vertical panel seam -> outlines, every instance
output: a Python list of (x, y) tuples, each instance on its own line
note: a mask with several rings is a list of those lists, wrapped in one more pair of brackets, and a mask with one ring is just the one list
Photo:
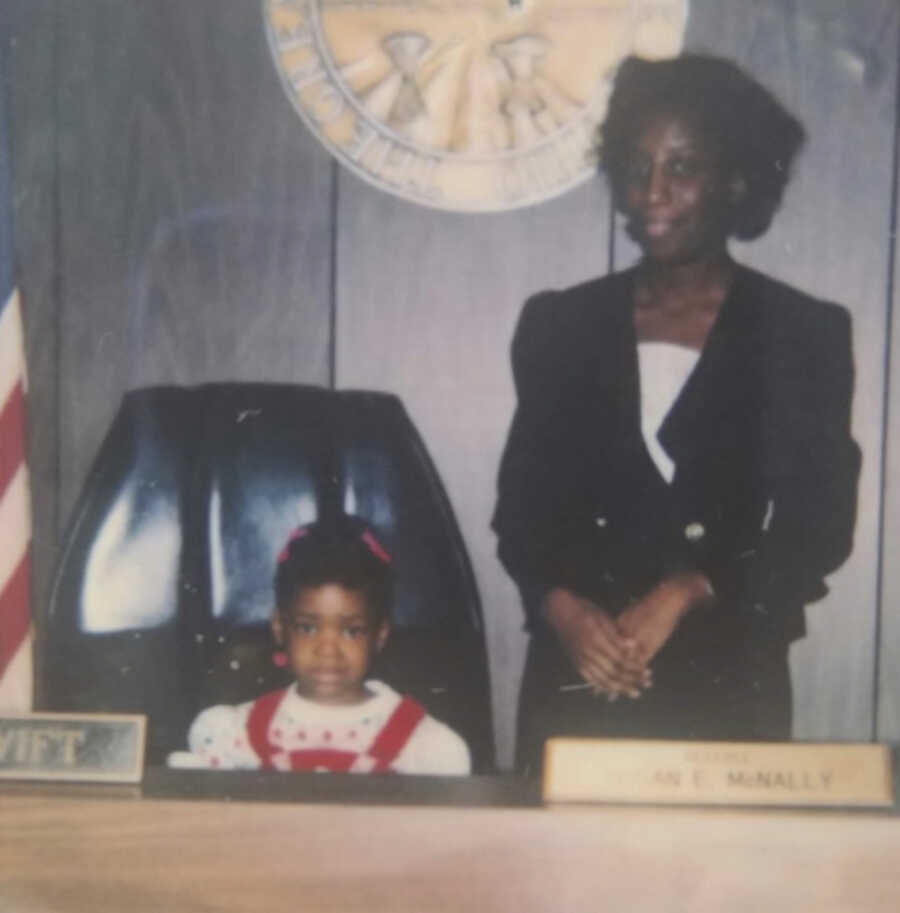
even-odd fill
[(62, 248), (62, 205), (60, 105), (61, 79), (61, 5), (60, 0), (56, 0), (54, 7), (53, 64), (51, 77), (53, 81), (53, 157), (52, 218), (53, 222), (52, 239), (53, 276), (51, 287), (53, 318), (52, 362), (54, 369), (53, 380), (54, 442), (54, 497), (52, 511), (55, 550), (59, 547), (62, 534), (60, 505), (62, 478), (62, 464), (61, 443), (62, 439), (61, 408), (62, 310), (63, 281), (61, 264)]
[(338, 194), (339, 190), (338, 175), (338, 165), (335, 159), (331, 158), (329, 198), (330, 205), (329, 226), (330, 259), (329, 272), (329, 292), (328, 357), (329, 367), (328, 384), (331, 389), (335, 389), (337, 384), (337, 324), (338, 236), (337, 228), (338, 214)]
[(883, 353), (882, 428), (880, 466), (877, 544), (876, 598), (874, 636), (874, 657), (872, 677), (873, 705), (871, 740), (877, 741), (880, 730), (881, 701), (880, 676), (881, 672), (885, 550), (885, 536), (890, 420), (893, 321), (898, 215), (898, 170), (900, 166), (900, 30), (895, 35), (897, 55), (895, 81), (893, 147), (892, 154), (891, 198), (887, 257), (885, 340)]

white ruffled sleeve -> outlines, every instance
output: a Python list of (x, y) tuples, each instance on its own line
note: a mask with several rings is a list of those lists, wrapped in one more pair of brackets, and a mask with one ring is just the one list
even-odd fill
[(246, 723), (251, 703), (236, 706), (220, 705), (205, 709), (196, 717), (188, 732), (189, 751), (172, 752), (166, 760), (169, 767), (212, 769), (257, 769), (260, 765), (259, 759), (251, 747), (247, 738)]
[(445, 724), (427, 715), (419, 724), (406, 745), (392, 764), (393, 769), (399, 773), (441, 776), (464, 776), (471, 772), (470, 752), (465, 742), (458, 734)]

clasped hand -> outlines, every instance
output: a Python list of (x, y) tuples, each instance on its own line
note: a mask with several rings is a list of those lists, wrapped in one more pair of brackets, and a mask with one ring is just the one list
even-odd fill
[(698, 574), (683, 574), (664, 580), (641, 599), (633, 603), (616, 618), (595, 602), (564, 588), (556, 588), (548, 592), (543, 601), (543, 613), (584, 681), (598, 694), (605, 693), (612, 701), (622, 694), (635, 698), (652, 686), (651, 661), (673, 634), (684, 615), (711, 592), (707, 579)]

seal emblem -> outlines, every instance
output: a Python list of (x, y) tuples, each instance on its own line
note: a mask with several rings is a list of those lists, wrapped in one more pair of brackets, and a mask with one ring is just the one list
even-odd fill
[(533, 204), (570, 189), (593, 173), (592, 149), (594, 129), (604, 115), (611, 75), (622, 58), (632, 53), (650, 57), (670, 56), (680, 51), (687, 15), (687, 0), (262, 0), (270, 49), (288, 95), (306, 124), (341, 163), (371, 183), (411, 201), (438, 208), (461, 211), (497, 211)]

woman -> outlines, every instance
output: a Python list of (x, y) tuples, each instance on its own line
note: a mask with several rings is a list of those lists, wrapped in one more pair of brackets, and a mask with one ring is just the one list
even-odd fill
[(848, 313), (735, 263), (728, 251), (728, 238), (756, 238), (766, 230), (781, 198), (804, 129), (768, 92), (727, 61), (698, 54), (665, 61), (625, 60), (617, 75), (602, 136), (602, 162), (617, 206), (644, 255), (635, 267), (564, 291), (541, 293), (526, 302), (511, 349), (518, 405), (502, 459), (495, 523), (501, 560), (520, 587), (532, 638), (520, 697), (518, 763), (525, 771), (538, 769), (544, 739), (554, 734), (686, 738), (788, 739), (792, 728), (787, 646), (804, 633), (803, 605), (825, 595), (823, 577), (843, 563), (852, 548), (859, 452), (849, 431), (853, 376)]

